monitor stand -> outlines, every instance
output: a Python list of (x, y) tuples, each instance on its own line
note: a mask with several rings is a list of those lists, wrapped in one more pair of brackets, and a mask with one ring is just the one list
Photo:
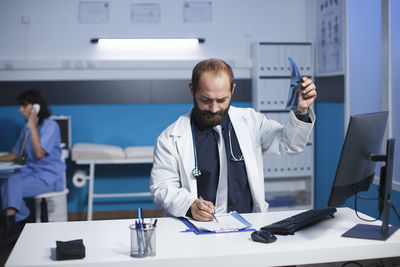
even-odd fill
[(366, 239), (381, 240), (383, 241), (387, 239), (399, 228), (394, 226), (389, 225), (390, 210), (391, 206), (395, 212), (397, 216), (399, 216), (394, 206), (391, 202), (392, 182), (393, 165), (394, 153), (394, 139), (387, 139), (387, 146), (386, 155), (371, 155), (370, 159), (374, 161), (384, 161), (385, 165), (381, 167), (380, 173), (379, 196), (379, 211), (382, 212), (382, 226), (377, 225), (359, 224), (355, 226), (341, 236), (345, 237), (358, 238)]
[(388, 228), (386, 232), (382, 234), (382, 226), (378, 225), (357, 224), (357, 225), (352, 228), (343, 234), (342, 233), (342, 237), (358, 238), (365, 239), (369, 239), (385, 241), (386, 240), (395, 232), (399, 229), (398, 227), (390, 226)]

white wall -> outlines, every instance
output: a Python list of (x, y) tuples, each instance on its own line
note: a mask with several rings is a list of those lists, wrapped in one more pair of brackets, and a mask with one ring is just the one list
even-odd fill
[(381, 109), (381, 53), (381, 0), (368, 0), (370, 1), (357, 0), (347, 1), (347, 13), (348, 69), (349, 89), (347, 87), (349, 99), (347, 99), (349, 110), (346, 115), (347, 119), (351, 115), (380, 111)]
[[(110, 7), (109, 23), (99, 24), (83, 24), (78, 21), (79, 0), (0, 0), (0, 80), (72, 79), (143, 78), (188, 78), (193, 65), (200, 59), (212, 57), (223, 58), (233, 65), (237, 77), (250, 78), (251, 72), (250, 43), (256, 40), (265, 41), (313, 41), (315, 37), (315, 0), (212, 0), (212, 21), (201, 23), (183, 23), (183, 0), (155, 0), (150, 3), (159, 3), (161, 8), (161, 22), (157, 24), (133, 24), (130, 20), (130, 4), (135, 3), (148, 3), (148, 1), (114, 0), (106, 0)], [(207, 40), (195, 50), (185, 53), (181, 51), (159, 54), (145, 54), (132, 51), (102, 51), (88, 41), (92, 38), (103, 37), (201, 37)], [(30, 24), (23, 24), (21, 20), (22, 16), (29, 16)]]
[(391, 3), (391, 48), (392, 58), (391, 62), (392, 66), (392, 101), (391, 105), (392, 109), (392, 132), (393, 136), (396, 140), (395, 147), (395, 160), (393, 178), (397, 183), (397, 190), (400, 191), (400, 124), (400, 60), (400, 18), (399, 14), (400, 8), (400, 1), (392, 0)]
[[(394, 187), (398, 192), (400, 188), (400, 163), (399, 159), (400, 155), (400, 125), (399, 121), (400, 107), (400, 78), (399, 74), (400, 66), (400, 48), (400, 22), (398, 14), (400, 9), (400, 1), (396, 0), (391, 0), (391, 72), (392, 78), (391, 100), (391, 105), (387, 104), (382, 104), (386, 101), (385, 97), (387, 88), (382, 88), (382, 79), (387, 78), (382, 76), (382, 29), (381, 0), (369, 0), (369, 1), (357, 0), (347, 1), (348, 37), (348, 75), (349, 83), (347, 105), (349, 109), (347, 113), (347, 120), (350, 115), (374, 112), (384, 110), (388, 110), (389, 105), (391, 107), (388, 124), (391, 124), (391, 137), (396, 138), (395, 153), (395, 159), (393, 179), (397, 182)], [(382, 145), (382, 149), (387, 149), (385, 140)]]

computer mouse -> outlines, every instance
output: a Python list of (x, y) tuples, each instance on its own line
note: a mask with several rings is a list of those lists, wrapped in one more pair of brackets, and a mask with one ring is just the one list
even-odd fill
[(256, 242), (269, 243), (275, 242), (277, 239), (277, 237), (273, 234), (270, 232), (262, 230), (258, 230), (260, 231), (255, 231), (251, 234), (252, 240)]

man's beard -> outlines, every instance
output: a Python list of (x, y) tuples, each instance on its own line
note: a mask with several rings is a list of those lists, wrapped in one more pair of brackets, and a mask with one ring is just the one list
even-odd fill
[(200, 110), (198, 106), (196, 101), (194, 99), (194, 115), (197, 121), (202, 125), (206, 127), (212, 127), (221, 124), (222, 121), (227, 113), (228, 113), (229, 109), (231, 103), (229, 103), (228, 107), (225, 109), (214, 113), (208, 110)]

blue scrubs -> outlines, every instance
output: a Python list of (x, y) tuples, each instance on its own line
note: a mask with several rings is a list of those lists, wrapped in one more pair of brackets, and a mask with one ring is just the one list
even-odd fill
[[(25, 167), (19, 169), (7, 179), (1, 179), (1, 185), (2, 207), (4, 209), (12, 207), (17, 210), (15, 220), (19, 221), (29, 217), (29, 210), (23, 198), (36, 196), (43, 193), (63, 190), (63, 176), (66, 166), (61, 160), (60, 131), (58, 124), (49, 118), (46, 118), (37, 126), (40, 140), (41, 148), (47, 153), (42, 159), (36, 159), (32, 145), (30, 131), (28, 130), (28, 138), (24, 149), (25, 155)], [(29, 129), (26, 123), (12, 151), (18, 156), (23, 141), (26, 129)]]

